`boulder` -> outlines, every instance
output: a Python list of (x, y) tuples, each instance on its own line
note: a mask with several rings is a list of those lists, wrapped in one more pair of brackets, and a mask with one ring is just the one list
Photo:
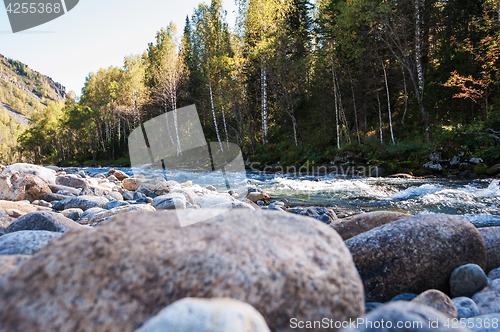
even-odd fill
[(155, 198), (153, 197), (164, 195), (169, 193), (170, 189), (170, 188), (167, 182), (164, 178), (156, 178), (154, 179), (145, 181), (138, 186), (135, 192), (139, 192), (149, 197)]
[(486, 266), (484, 270), (487, 273), (492, 270), (496, 268), (500, 267), (500, 226), (493, 227), (479, 228), (477, 229), (483, 238), (486, 247), (487, 255), (487, 261)]
[(191, 331), (202, 332), (270, 332), (265, 320), (259, 312), (249, 304), (236, 300), (228, 298), (198, 299), (199, 298), (184, 298), (168, 306), (146, 322), (137, 332)]
[(491, 281), (491, 283), (481, 291), (475, 294), (471, 299), (477, 304), (478, 308), (479, 315), (482, 315), (494, 313), (500, 313), (500, 279), (496, 279)]
[(450, 289), (452, 297), (461, 297), (459, 296), (472, 297), (476, 293), (480, 291), (488, 285), (488, 280), (486, 275), (481, 267), (475, 264), (466, 264), (454, 270), (451, 275), (450, 280)]
[(498, 174), (500, 174), (500, 164), (497, 164), (491, 167), (486, 170), (486, 174), (490, 176), (494, 176)]
[(16, 266), (21, 264), (30, 258), (32, 256), (26, 255), (0, 255), (0, 278), (1, 278), (5, 275), (11, 272)]
[(152, 203), (155, 209), (165, 209), (163, 210), (172, 209), (186, 209), (186, 196), (180, 193), (172, 193), (174, 194), (169, 193), (169, 194), (158, 196), (153, 199), (153, 203)]
[(108, 200), (113, 201), (123, 201), (123, 195), (116, 191), (112, 191), (108, 193), (105, 196)]
[(110, 190), (105, 190), (104, 188), (93, 186), (85, 186), (81, 191), (79, 195), (94, 196), (105, 196), (108, 192)]
[(412, 216), (404, 213), (386, 211), (378, 211), (374, 212), (363, 213), (348, 217), (347, 217), (332, 223), (331, 227), (338, 232), (341, 237), (346, 240), (377, 227), (384, 225), (396, 220), (410, 217)]
[(195, 199), (198, 197), (193, 191), (188, 188), (175, 188), (170, 191), (169, 194), (172, 194), (179, 193), (185, 196), (186, 197), (186, 201), (190, 203), (190, 204), (194, 204)]
[(61, 232), (63, 233), (76, 228), (79, 228), (83, 227), (79, 224), (61, 214), (47, 211), (37, 211), (22, 216), (18, 218), (10, 225), (6, 229), (6, 233), (10, 233), (25, 230), (44, 230), (52, 232)]
[(83, 188), (87, 186), (88, 186), (88, 182), (86, 180), (79, 177), (75, 175), (70, 174), (70, 175), (57, 176), (56, 180), (56, 184), (73, 188)]
[(458, 312), (453, 302), (447, 295), (440, 291), (435, 289), (431, 289), (422, 293), (412, 300), (411, 302), (416, 304), (425, 305), (430, 307), (452, 318), (458, 318)]
[(476, 304), (471, 298), (467, 297), (458, 297), (451, 299), (454, 304), (457, 310), (458, 315), (458, 319), (476, 317), (478, 314), (478, 308)]
[(59, 202), (54, 204), (54, 208), (57, 210), (63, 210), (71, 208), (79, 208), (85, 211), (90, 208), (97, 207), (103, 207), (109, 200), (104, 197), (98, 196), (78, 196), (74, 197), (71, 197)]
[(111, 169), (107, 172), (106, 178), (107, 177), (114, 176), (120, 181), (124, 180), (125, 179), (130, 177), (124, 172), (119, 170)]
[(305, 211), (305, 215), (311, 217), (320, 221), (328, 225), (329, 224), (338, 220), (338, 219), (334, 211), (331, 210), (323, 207), (308, 207)]
[(452, 321), (449, 317), (430, 307), (409, 302), (397, 301), (379, 307), (365, 316), (359, 318), (352, 324), (345, 324), (347, 328), (342, 330), (342, 332), (392, 332), (396, 331), (413, 332), (442, 332), (446, 331), (461, 332), (471, 332), (466, 328), (451, 328)]
[(115, 200), (114, 201), (110, 201), (103, 206), (103, 209), (111, 210), (112, 209), (121, 206), (125, 206), (130, 205), (130, 203), (125, 201)]
[(72, 209), (68, 209), (61, 211), (61, 214), (66, 217), (74, 221), (78, 221), (83, 213), (83, 210), (78, 208), (70, 208)]
[(48, 184), (55, 184), (56, 179), (55, 175), (53, 171), (44, 167), (36, 165), (22, 163), (18, 163), (9, 166), (1, 172), (1, 175), (20, 174), (30, 174), (34, 175), (38, 177)]
[(113, 208), (114, 209), (106, 210), (102, 211), (95, 214), (89, 219), (89, 223), (92, 223), (98, 220), (106, 218), (111, 216), (134, 211), (155, 211), (155, 208), (153, 206), (146, 204), (135, 204), (133, 205), (121, 206)]
[(52, 209), (45, 207), (34, 205), (24, 202), (15, 202), (0, 200), (0, 210), (5, 210), (14, 209), (19, 211), (21, 215), (32, 212), (37, 211), (52, 211)]
[(53, 193), (58, 193), (62, 191), (64, 191), (68, 193), (69, 194), (75, 195), (79, 195), (81, 189), (74, 188), (62, 185), (55, 185), (49, 184), (49, 188), (51, 189)]
[(364, 284), (367, 301), (374, 302), (384, 302), (401, 293), (420, 293), (428, 289), (437, 289), (449, 294), (449, 279), (452, 273), (456, 268), (469, 263), (477, 264), (482, 267), (486, 265), (486, 250), (483, 239), (476, 228), (468, 221), (460, 217), (447, 215), (418, 215), (408, 218), (397, 220), (350, 238), (345, 242), (351, 253)]
[(250, 192), (247, 196), (246, 198), (254, 202), (255, 203), (258, 201), (263, 201), (271, 199), (267, 193), (255, 191), (256, 192)]
[(45, 194), (52, 192), (44, 180), (34, 175), (30, 174), (10, 174), (8, 175), (0, 176), (0, 199), (4, 200), (17, 201), (27, 200), (31, 202), (35, 200), (39, 200), (44, 198)]
[[(129, 213), (115, 216), (94, 229), (82, 229), (67, 233), (31, 258), (29, 264), (23, 264), (0, 284), (0, 326), (7, 330), (74, 331), (133, 331), (166, 306), (186, 297), (212, 298), (217, 297), (229, 297), (251, 304), (262, 314), (272, 331), (295, 331), (290, 326), (290, 319), (309, 320), (320, 320), (327, 317), (335, 321), (354, 319), (364, 314), (364, 301), (362, 284), (350, 254), (339, 235), (327, 226), (310, 218), (293, 215), (261, 211), (231, 210), (225, 213), (218, 209), (202, 210), (162, 211)], [(208, 215), (215, 217), (188, 227), (180, 227), (179, 219), (199, 219)]]
[(124, 189), (131, 191), (135, 191), (137, 188), (144, 180), (139, 178), (126, 178), (122, 181), (122, 185)]
[(56, 238), (60, 237), (63, 233), (57, 232), (39, 230), (24, 230), (0, 236), (0, 255), (31, 255), (37, 252), (51, 241)]

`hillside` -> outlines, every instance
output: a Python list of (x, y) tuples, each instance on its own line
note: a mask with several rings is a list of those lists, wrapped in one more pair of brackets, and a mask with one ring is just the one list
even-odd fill
[(30, 68), (26, 65), (16, 60), (9, 59), (0, 54), (0, 163), (9, 163), (19, 158), (18, 145), (17, 140), (24, 130), (29, 126), (30, 120), (35, 114), (41, 114), (45, 106), (51, 102), (63, 102), (66, 96), (65, 87), (46, 76)]

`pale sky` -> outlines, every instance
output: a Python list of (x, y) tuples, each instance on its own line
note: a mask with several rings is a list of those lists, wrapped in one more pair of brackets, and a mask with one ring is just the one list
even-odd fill
[[(183, 30), (186, 15), (191, 16), (195, 7), (200, 3), (210, 1), (194, 0), (81, 0), (76, 7), (64, 15), (52, 21), (25, 31), (13, 34), (8, 19), (5, 7), (0, 2), (0, 53), (6, 57), (21, 61), (33, 69), (49, 77), (65, 86), (67, 92), (74, 91), (79, 95), (88, 74), (110, 66), (123, 66), (123, 57), (132, 54), (140, 54), (147, 49), (148, 43), (153, 42), (157, 31), (167, 26), (171, 20), (176, 24), (180, 36)], [(228, 12), (227, 19), (230, 26), (234, 26), (237, 10), (234, 0), (224, 0), (224, 8)]]

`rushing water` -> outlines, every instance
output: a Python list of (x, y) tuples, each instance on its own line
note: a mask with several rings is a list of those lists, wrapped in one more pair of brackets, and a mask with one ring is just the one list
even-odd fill
[[(288, 205), (336, 207), (353, 211), (384, 210), (407, 212), (412, 214), (439, 213), (462, 215), (477, 225), (482, 225), (500, 223), (500, 184), (498, 179), (478, 179), (468, 180), (446, 179), (424, 179), (418, 178), (410, 179), (388, 178), (351, 178), (336, 176), (315, 177), (301, 176), (292, 176), (258, 173), (236, 174), (227, 174), (232, 189), (246, 185), (255, 186), (269, 193), (273, 199), (287, 200)], [(226, 190), (224, 178), (220, 172), (210, 173), (181, 172), (165, 172), (166, 178), (182, 182), (189, 180), (201, 185), (213, 185), (220, 190)], [(87, 168), (88, 173), (106, 173), (109, 168)], [(137, 169), (120, 168), (131, 176)]]

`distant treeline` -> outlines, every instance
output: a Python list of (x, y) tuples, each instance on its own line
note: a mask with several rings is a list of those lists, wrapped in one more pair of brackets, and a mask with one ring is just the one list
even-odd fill
[[(437, 145), (455, 144), (465, 150), (481, 145), (491, 158), (500, 157), (494, 138), (482, 134), (488, 129), (499, 130), (500, 88), (500, 7), (498, 1), (428, 0), (379, 1), (363, 0), (317, 0), (315, 7), (307, 0), (240, 0), (236, 29), (229, 29), (221, 0), (213, 0), (210, 5), (200, 4), (187, 20), (180, 39), (173, 23), (157, 32), (156, 37), (142, 55), (125, 57), (123, 68), (110, 67), (88, 75), (79, 101), (69, 94), (64, 104), (51, 104), (33, 118), (33, 126), (20, 137), (23, 158), (38, 162), (105, 160), (127, 157), (127, 136), (141, 122), (163, 113), (191, 104), (196, 104), (207, 140), (227, 140), (240, 144), (245, 154), (263, 163), (297, 164), (305, 158), (318, 163), (330, 161), (340, 153), (364, 153), (367, 158), (384, 157), (382, 151), (392, 146), (401, 146), (410, 151), (417, 145), (433, 148)], [(469, 135), (464, 141), (459, 135)]]

